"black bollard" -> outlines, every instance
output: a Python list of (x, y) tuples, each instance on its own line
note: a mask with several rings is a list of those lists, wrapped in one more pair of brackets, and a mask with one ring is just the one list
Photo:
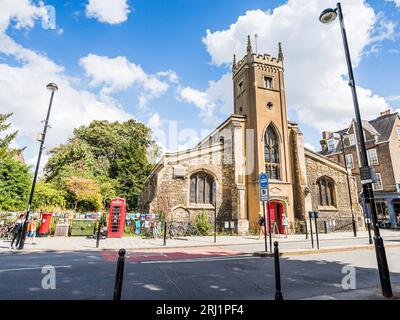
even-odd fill
[(318, 213), (316, 212), (314, 212), (315, 229), (316, 238), (317, 248), (319, 251), (319, 243), (318, 230), (318, 226), (317, 221)]
[(164, 229), (163, 242), (163, 246), (166, 246), (167, 232), (167, 221), (164, 221)]
[(308, 239), (308, 233), (307, 220), (305, 220), (305, 231), (306, 239)]
[(122, 290), (123, 280), (124, 267), (126, 250), (124, 249), (120, 249), (118, 253), (119, 257), (118, 257), (116, 273), (115, 283), (113, 300), (117, 301), (121, 300), (121, 294)]
[(102, 224), (101, 224), (99, 220), (98, 230), (97, 231), (96, 247), (96, 248), (100, 248), (99, 247), (100, 233)]
[(279, 244), (276, 240), (274, 243), (274, 251), (275, 271), (275, 283), (276, 287), (275, 300), (283, 300), (283, 298), (281, 290), (281, 285), (280, 270), (279, 251)]
[(311, 240), (312, 248), (314, 248), (314, 241), (313, 236), (312, 221), (312, 215), (310, 211), (309, 216), (310, 228), (310, 232)]
[(325, 232), (326, 235), (328, 232), (327, 223), (326, 219), (324, 222), (323, 220)]
[(367, 222), (367, 227), (369, 238), (369, 244), (373, 244), (371, 233), (371, 226), (370, 219), (368, 219)]

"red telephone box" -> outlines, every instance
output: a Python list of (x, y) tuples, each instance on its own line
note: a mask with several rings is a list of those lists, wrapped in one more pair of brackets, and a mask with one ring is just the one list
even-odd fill
[(47, 236), (49, 233), (50, 229), (50, 225), (52, 217), (52, 213), (42, 213), (42, 216), (39, 230), (38, 231), (38, 237), (47, 237)]
[(110, 207), (108, 222), (108, 228), (107, 237), (112, 238), (120, 238), (123, 236), (125, 223), (126, 205), (126, 200), (122, 198), (115, 198), (111, 200)]

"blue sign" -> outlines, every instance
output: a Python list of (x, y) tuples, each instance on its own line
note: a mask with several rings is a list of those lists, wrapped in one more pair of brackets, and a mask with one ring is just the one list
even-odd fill
[(260, 187), (266, 189), (264, 188), (268, 188), (269, 179), (268, 174), (264, 173), (262, 173), (259, 178)]

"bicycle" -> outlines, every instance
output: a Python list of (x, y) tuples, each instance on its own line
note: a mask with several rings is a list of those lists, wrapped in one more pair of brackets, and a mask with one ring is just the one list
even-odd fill
[(177, 237), (185, 236), (186, 234), (186, 228), (184, 227), (184, 223), (180, 222), (171, 222), (169, 225), (168, 230), (170, 239), (174, 238), (175, 240), (179, 238)]
[(152, 226), (151, 230), (151, 234), (152, 238), (156, 239), (160, 237), (161, 233), (161, 222), (157, 222), (155, 226)]
[(0, 227), (0, 239), (6, 240), (10, 240), (11, 238), (11, 232), (13, 228), (13, 226), (5, 226), (7, 225)]

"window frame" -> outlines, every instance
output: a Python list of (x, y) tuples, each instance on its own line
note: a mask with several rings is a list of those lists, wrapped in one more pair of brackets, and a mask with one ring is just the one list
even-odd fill
[[(271, 123), (267, 128), (264, 135), (264, 160), (265, 172), (269, 174), (270, 179), (273, 180), (281, 181), (282, 177), (281, 171), (280, 142), (278, 134), (274, 126)], [(270, 133), (273, 136), (269, 136)]]
[[(333, 139), (329, 139), (327, 140), (328, 150), (334, 150), (336, 148), (335, 139), (331, 138)], [(333, 147), (330, 146), (330, 143), (333, 143)]]
[(354, 146), (356, 143), (355, 136), (354, 132), (353, 134), (349, 134), (348, 136), (348, 140), (349, 146)]
[[(353, 154), (349, 153), (351, 154), (346, 154), (345, 157), (346, 164), (348, 169), (354, 169), (355, 167)], [(348, 156), (350, 158), (351, 156), (351, 163), (352, 165), (350, 166), (347, 160)]]
[[(379, 165), (379, 162), (378, 153), (376, 148), (370, 148), (372, 149), (368, 149), (367, 152), (368, 163), (370, 166), (373, 165)], [(374, 156), (374, 158), (372, 158), (371, 154), (375, 155)]]
[(244, 88), (243, 81), (242, 79), (240, 82), (239, 80), (238, 87), (238, 95), (240, 95), (243, 91), (244, 93)]
[(376, 173), (377, 180), (378, 180), (377, 182), (372, 184), (372, 187), (374, 191), (382, 191), (383, 189), (383, 184), (382, 177), (381, 173)]
[[(269, 90), (273, 89), (273, 77), (265, 75), (263, 77), (263, 84), (265, 89), (269, 89)], [(268, 82), (270, 85), (269, 87), (267, 84)], [(270, 81), (267, 81), (268, 80)]]
[(336, 186), (335, 181), (331, 178), (327, 176), (321, 176), (323, 177), (319, 177), (316, 181), (318, 200), (318, 206), (321, 207), (332, 207), (337, 208), (336, 193)]
[(213, 188), (213, 185), (215, 181), (214, 177), (208, 173), (204, 171), (200, 171), (194, 173), (190, 175), (189, 182), (189, 205), (199, 205), (201, 206), (214, 205), (215, 195)]

